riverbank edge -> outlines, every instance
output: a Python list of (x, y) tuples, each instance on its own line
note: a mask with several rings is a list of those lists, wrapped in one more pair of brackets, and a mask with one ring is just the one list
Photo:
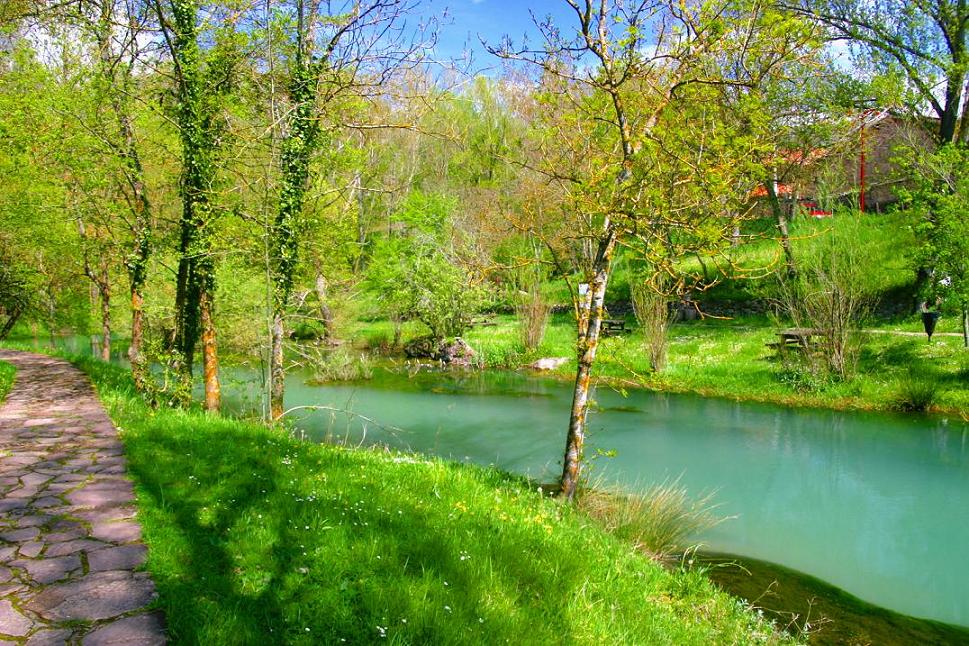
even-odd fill
[[(671, 384), (658, 385), (610, 375), (593, 375), (594, 382), (616, 390), (634, 388), (655, 393), (681, 395), (693, 395), (741, 403), (770, 404), (800, 409), (846, 412), (876, 412), (930, 418), (952, 416), (969, 422), (969, 409), (934, 406), (922, 413), (901, 411), (890, 406), (861, 398), (815, 399), (808, 395), (791, 395), (769, 394), (763, 396), (754, 394), (736, 395), (714, 388), (678, 388)], [(525, 368), (521, 368), (514, 371), (539, 376), (548, 377), (564, 383), (574, 382), (575, 377), (574, 372), (568, 373), (560, 370), (542, 371)], [(483, 370), (501, 371), (501, 368), (484, 368)]]
[[(765, 590), (776, 580), (807, 582), (813, 594), (826, 597), (839, 607), (846, 606), (846, 614), (854, 618), (861, 614), (873, 617), (866, 625), (872, 624), (897, 630), (900, 625), (920, 632), (947, 636), (947, 643), (969, 643), (969, 628), (901, 614), (866, 602), (841, 589), (808, 574), (790, 569), (780, 565), (748, 557), (702, 551), (697, 554), (697, 561), (706, 567), (708, 561), (715, 559), (721, 564), (726, 562), (739, 564), (741, 569), (751, 572), (767, 572), (768, 579), (753, 577), (746, 585), (736, 586), (718, 575), (723, 570), (715, 568), (704, 569), (705, 576), (723, 590), (737, 599), (750, 599), (750, 585), (756, 581), (761, 581)], [(763, 604), (766, 616), (782, 626), (791, 622), (785, 620), (785, 615), (802, 612), (799, 605), (804, 599), (796, 599), (791, 606)], [(93, 378), (90, 370), (85, 368), (86, 362), (109, 366), (93, 358), (60, 353)], [(837, 613), (828, 613), (827, 617), (836, 623), (844, 618)], [(127, 375), (126, 371), (116, 366), (110, 366), (111, 370)], [(426, 456), (415, 454), (416, 459), (427, 460)], [(522, 479), (514, 474), (506, 473), (509, 478)], [(761, 607), (760, 599), (755, 599), (754, 605)], [(824, 640), (817, 642), (812, 639), (812, 643), (830, 643)], [(470, 468), (466, 465), (458, 465), (463, 469)], [(798, 633), (804, 627), (798, 624)], [(884, 641), (871, 643), (890, 643)], [(237, 422), (242, 426), (246, 422)]]
[(917, 643), (969, 644), (969, 627), (900, 613), (864, 600), (841, 588), (809, 574), (775, 563), (754, 558), (707, 550), (700, 548), (694, 558), (706, 571), (707, 576), (720, 587), (738, 598), (749, 600), (779, 625), (794, 625), (799, 633), (808, 635), (810, 645), (822, 646), (849, 643), (868, 643), (883, 646), (904, 646)]
[[(512, 495), (511, 483), (523, 483), (522, 497), (527, 499), (526, 509), (544, 518), (540, 526), (552, 537), (555, 523), (560, 523), (559, 531), (578, 533), (594, 542), (618, 547), (623, 559), (630, 558), (653, 574), (647, 576), (637, 575), (635, 585), (656, 607), (648, 612), (670, 611), (679, 631), (711, 630), (722, 639), (733, 632), (733, 639), (741, 638), (744, 643), (786, 643), (792, 639), (788, 634), (772, 629), (749, 607), (715, 586), (699, 571), (672, 570), (632, 550), (630, 546), (611, 536), (585, 518), (535, 492), (528, 481), (514, 474), (407, 453), (385, 453), (371, 449), (319, 446), (301, 441), (288, 435), (279, 435), (279, 451), (287, 460), (294, 451), (292, 444), (310, 452), (342, 451), (363, 462), (375, 458), (394, 463), (430, 465), (454, 478), (471, 477), (494, 484), (493, 494), (500, 496)], [(119, 397), (122, 407), (134, 407), (147, 417), (173, 415), (200, 424), (212, 421), (241, 435), (268, 435), (272, 430), (264, 426), (201, 413), (160, 410), (150, 413), (128, 383), (126, 393), (117, 387), (117, 381), (130, 381), (127, 371), (95, 359), (67, 355), (72, 362), (92, 379), (96, 389), (117, 424), (126, 428), (121, 437), (126, 444), (131, 438), (131, 426), (136, 423), (130, 412), (119, 416)], [(173, 625), (189, 623), (179, 621), (179, 608), (192, 601), (166, 599), (166, 577), (154, 569), (151, 560), (147, 567), (160, 580), (161, 604)], [(145, 537), (153, 554), (170, 554), (178, 546), (164, 543), (164, 534), (148, 519)], [(158, 512), (156, 501), (143, 495), (146, 483), (136, 482), (139, 493), (139, 505), (150, 516)], [(657, 589), (650, 589), (650, 579), (667, 581)], [(479, 512), (469, 503), (463, 513), (474, 514)], [(709, 636), (699, 641), (690, 640), (681, 643), (708, 643)], [(560, 590), (545, 590), (550, 597), (561, 594)], [(582, 558), (594, 560), (597, 555), (585, 553)], [(114, 372), (107, 380), (103, 378), (104, 372)], [(171, 438), (159, 437), (159, 442), (168, 442)], [(514, 523), (516, 518), (502, 520)], [(276, 486), (281, 483), (262, 483)], [(615, 613), (615, 605), (608, 612)], [(138, 476), (137, 464), (133, 471)]]

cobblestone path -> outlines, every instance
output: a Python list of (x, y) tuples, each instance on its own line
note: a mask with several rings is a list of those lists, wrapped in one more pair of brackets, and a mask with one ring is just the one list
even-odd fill
[(133, 488), (125, 476), (125, 459), (117, 433), (85, 375), (63, 360), (34, 354), (0, 350), (0, 359), (17, 366), (16, 382), (0, 410), (0, 644), (62, 644), (146, 646), (166, 643), (162, 614), (144, 610), (155, 597), (154, 586), (147, 573), (133, 571), (143, 563), (147, 554), (135, 516)]

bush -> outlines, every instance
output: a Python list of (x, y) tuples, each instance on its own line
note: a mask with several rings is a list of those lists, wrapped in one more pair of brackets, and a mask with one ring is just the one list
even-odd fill
[(545, 299), (541, 292), (540, 284), (535, 283), (527, 291), (523, 293), (516, 307), (516, 312), (518, 316), (519, 330), (521, 340), (526, 353), (539, 348), (544, 337), (551, 310), (551, 306)]
[(450, 206), (437, 199), (419, 196), (408, 200), (408, 206), (399, 216), (408, 227), (406, 234), (376, 241), (367, 274), (367, 285), (377, 296), (384, 313), (393, 321), (417, 320), (425, 324), (436, 340), (460, 336), (469, 328), (473, 317), (486, 304), (486, 291), (476, 284), (475, 277), (462, 261), (462, 257), (447, 240), (445, 234)]
[(853, 239), (854, 227), (844, 227), (826, 234), (818, 254), (807, 263), (802, 263), (796, 276), (779, 278), (776, 303), (780, 312), (785, 315), (798, 327), (813, 328), (819, 332), (821, 343), (805, 352), (798, 360), (819, 377), (829, 374), (841, 380), (847, 380), (856, 371), (861, 345), (860, 327), (870, 313), (873, 300), (867, 286), (866, 273), (872, 271), (866, 258), (858, 251)]
[(647, 282), (637, 284), (631, 288), (631, 295), (634, 312), (643, 334), (643, 341), (650, 363), (651, 368), (655, 373), (660, 371), (666, 366), (668, 343), (668, 331), (673, 319), (668, 297)]

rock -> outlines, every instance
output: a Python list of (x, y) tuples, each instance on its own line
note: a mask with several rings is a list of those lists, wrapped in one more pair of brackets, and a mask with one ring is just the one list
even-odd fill
[(21, 557), (32, 558), (36, 558), (43, 550), (45, 546), (45, 543), (40, 541), (33, 541), (22, 544), (19, 550), (19, 554)]
[(68, 577), (73, 572), (82, 568), (80, 556), (73, 554), (56, 558), (48, 558), (36, 560), (26, 560), (14, 561), (9, 564), (13, 567), (24, 569), (34, 581), (42, 585), (52, 583)]
[(82, 646), (160, 646), (166, 643), (163, 619), (159, 613), (150, 613), (123, 618), (98, 628), (83, 638)]
[(27, 608), (48, 620), (56, 622), (79, 621), (94, 621), (111, 618), (141, 608), (153, 600), (155, 596), (154, 586), (146, 574), (117, 571), (110, 571), (90, 574), (75, 581), (46, 588), (26, 604)]
[(25, 646), (63, 646), (68, 643), (73, 633), (71, 630), (64, 629), (58, 630), (46, 629), (34, 633), (26, 643)]
[(470, 366), (475, 354), (470, 345), (460, 337), (456, 337), (452, 342), (444, 342), (439, 345), (436, 358), (449, 365), (460, 366)]
[(412, 340), (404, 345), (404, 351), (407, 358), (422, 359), (434, 359), (453, 366), (469, 366), (475, 354), (470, 345), (460, 337), (456, 337), (453, 341), (439, 341), (430, 336), (424, 336)]
[(16, 637), (21, 637), (26, 635), (30, 630), (33, 625), (32, 621), (24, 616), (16, 610), (10, 601), (6, 600), (0, 600), (0, 633)]
[(436, 340), (430, 336), (425, 336), (413, 339), (407, 342), (403, 348), (405, 355), (409, 358), (417, 359), (424, 358), (436, 358), (437, 344)]
[(89, 553), (88, 560), (90, 571), (119, 570), (127, 570), (141, 566), (144, 562), (148, 552), (144, 545), (135, 544), (108, 548)]
[(132, 484), (119, 480), (86, 485), (66, 496), (71, 504), (80, 507), (91, 507), (96, 508), (116, 505), (130, 501), (133, 497)]
[[(96, 539), (108, 542), (121, 543), (126, 543), (138, 540), (141, 538), (140, 524), (124, 521), (117, 521), (115, 522), (98, 522), (92, 524), (91, 535)], [(47, 540), (53, 540), (51, 536)]]
[(552, 358), (542, 358), (528, 365), (527, 367), (534, 370), (547, 371), (554, 370), (569, 362), (569, 357), (554, 357)]

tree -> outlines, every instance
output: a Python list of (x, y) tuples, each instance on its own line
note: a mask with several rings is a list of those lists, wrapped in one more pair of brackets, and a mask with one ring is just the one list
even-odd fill
[(427, 195), (416, 191), (408, 196), (395, 218), (402, 228), (392, 236), (376, 241), (367, 277), (368, 283), (381, 300), (384, 308), (396, 323), (395, 345), (399, 343), (399, 323), (407, 319), (415, 319), (425, 324), (435, 342), (464, 334), (483, 299), (474, 277), (466, 268), (454, 246), (451, 217), (455, 204), (440, 195)]
[[(216, 330), (214, 317), (215, 267), (212, 246), (215, 222), (219, 212), (214, 193), (218, 178), (217, 156), (219, 151), (222, 125), (218, 117), (231, 90), (237, 66), (240, 62), (239, 35), (234, 28), (236, 17), (231, 13), (223, 24), (214, 26), (213, 33), (205, 33), (201, 26), (201, 3), (197, 0), (170, 0), (167, 12), (160, 0), (154, 0), (154, 7), (171, 57), (175, 75), (176, 103), (175, 118), (179, 131), (182, 156), (182, 174), (180, 182), (182, 209), (179, 225), (179, 251), (175, 304), (175, 328), (173, 342), (176, 357), (176, 368), (183, 379), (182, 398), (189, 397), (194, 353), (200, 339), (202, 346), (206, 411), (218, 410), (221, 401)], [(208, 50), (203, 46), (210, 40), (213, 44)]]
[[(963, 104), (969, 62), (966, 37), (969, 32), (969, 4), (962, 0), (800, 0), (781, 4), (794, 12), (811, 17), (829, 29), (832, 38), (856, 44), (872, 57), (875, 68), (882, 66), (899, 71), (914, 92), (920, 104), (929, 108), (939, 120), (936, 135), (940, 144), (957, 141), (966, 142), (969, 135), (969, 96)], [(940, 97), (936, 88), (944, 86)]]
[(6, 338), (21, 317), (29, 308), (31, 304), (30, 285), (27, 271), (22, 267), (10, 261), (9, 257), (4, 255), (0, 257), (0, 318), (0, 341)]
[(680, 252), (687, 249), (712, 249), (731, 237), (735, 223), (714, 195), (730, 196), (737, 190), (738, 176), (751, 173), (739, 152), (756, 146), (756, 141), (722, 125), (723, 90), (758, 83), (799, 53), (797, 38), (787, 38), (792, 24), (758, 3), (706, 2), (651, 2), (619, 3), (567, 0), (577, 19), (572, 33), (542, 23), (545, 51), (514, 50), (510, 43), (492, 51), (500, 56), (536, 65), (544, 88), (535, 108), (541, 133), (531, 144), (537, 154), (532, 166), (559, 185), (564, 195), (561, 204), (578, 215), (566, 219), (586, 254), (577, 295), (577, 369), (561, 484), (561, 497), (571, 501), (579, 483), (592, 372), (598, 346), (606, 292), (617, 246), (632, 240), (653, 265), (667, 272)]
[(295, 23), (287, 89), (288, 108), (280, 158), (281, 180), (278, 208), (272, 231), (270, 248), (273, 290), (270, 366), (270, 418), (276, 419), (283, 414), (284, 379), (283, 355), (284, 315), (293, 288), (306, 221), (303, 212), (308, 184), (310, 163), (336, 122), (333, 105), (348, 95), (365, 93), (379, 87), (388, 76), (403, 65), (413, 63), (425, 46), (419, 34), (409, 41), (395, 26), (413, 5), (403, 0), (374, 0), (347, 2), (341, 8), (329, 7), (330, 15), (319, 15), (320, 3), (311, 2), (307, 8), (302, 0), (295, 0)]
[(916, 179), (915, 187), (905, 193), (905, 199), (920, 217), (916, 230), (920, 241), (919, 256), (924, 266), (931, 268), (932, 272), (922, 295), (924, 302), (950, 303), (961, 313), (964, 347), (969, 348), (969, 148), (949, 144), (936, 152), (914, 149), (908, 162)]

